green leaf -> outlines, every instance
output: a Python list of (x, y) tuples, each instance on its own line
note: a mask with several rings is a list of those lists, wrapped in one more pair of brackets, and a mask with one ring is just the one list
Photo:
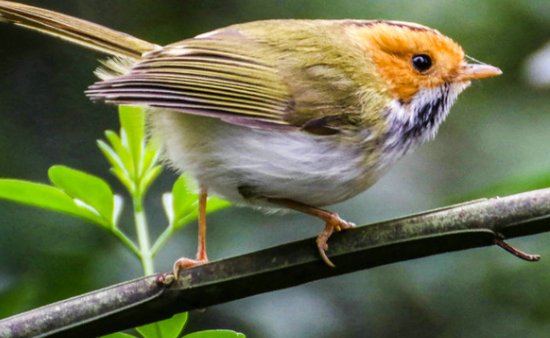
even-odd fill
[[(194, 198), (194, 202), (189, 207), (187, 213), (181, 214), (179, 218), (175, 218), (174, 223), (174, 228), (178, 229), (191, 222), (195, 221), (198, 217), (198, 195), (194, 194), (191, 198)], [(225, 200), (215, 197), (208, 197), (207, 204), (206, 213), (209, 214), (220, 210), (228, 207), (232, 204)]]
[[(143, 160), (142, 156), (143, 156), (145, 132), (145, 112), (143, 108), (135, 106), (123, 106), (119, 106), (119, 116), (122, 129), (127, 139), (128, 144), (128, 148), (131, 154), (134, 165), (136, 169), (136, 177), (140, 177), (143, 172), (143, 168), (142, 166)], [(123, 135), (122, 130), (121, 135)]]
[(121, 213), (122, 213), (124, 199), (119, 195), (114, 194), (114, 201), (113, 206), (114, 204), (113, 213), (113, 219), (112, 223), (114, 227), (118, 227), (118, 222), (120, 218)]
[(113, 224), (114, 212), (114, 195), (108, 184), (100, 178), (90, 174), (64, 166), (56, 165), (50, 168), (48, 172), (49, 177), (53, 184), (64, 191), (73, 198), (83, 202), (91, 207), (99, 213), (109, 224)]
[(184, 215), (180, 218), (174, 220), (174, 224), (173, 225), (175, 229), (179, 229), (188, 224), (197, 220), (198, 218), (198, 203), (197, 203), (195, 208), (192, 209), (189, 213)]
[[(185, 175), (181, 175), (176, 181), (172, 189), (172, 197), (171, 195), (172, 208), (171, 212), (166, 212), (174, 227), (178, 229), (191, 222), (197, 219), (197, 212), (199, 195), (194, 192), (197, 188), (193, 179)], [(229, 202), (216, 197), (209, 197), (207, 204), (207, 214), (217, 211), (230, 206)]]
[(143, 157), (143, 167), (144, 172), (148, 171), (151, 168), (156, 165), (160, 156), (160, 142), (156, 139), (153, 138), (148, 140), (147, 145), (145, 149), (145, 153)]
[(126, 188), (132, 195), (136, 190), (135, 184), (134, 183), (129, 176), (126, 175), (125, 172), (117, 168), (111, 168), (111, 170), (110, 170), (119, 180)]
[(111, 165), (111, 171), (127, 189), (132, 194), (135, 190), (135, 185), (131, 179), (131, 175), (119, 155), (115, 150), (102, 140), (98, 140), (97, 143), (98, 146)]
[(141, 194), (145, 194), (150, 185), (151, 185), (160, 174), (162, 171), (162, 166), (158, 165), (157, 165), (146, 172), (144, 176), (142, 178), (140, 182), (139, 190)]
[(207, 214), (215, 212), (228, 207), (232, 204), (228, 201), (224, 200), (217, 197), (210, 197), (208, 200), (206, 210)]
[[(117, 168), (124, 169), (122, 170), (127, 171), (126, 165), (121, 157), (120, 153), (126, 151), (125, 148), (122, 147), (123, 150), (117, 152), (112, 142), (109, 144), (102, 140), (97, 140), (97, 144), (100, 149), (112, 167)], [(119, 140), (117, 135), (113, 133), (116, 137), (115, 139)], [(109, 131), (107, 131), (105, 135), (109, 135)], [(130, 176), (130, 172), (127, 172), (127, 175)]]
[(169, 224), (173, 225), (174, 224), (173, 203), (173, 197), (172, 193), (164, 193), (162, 196), (162, 205), (165, 212), (165, 214), (169, 222)]
[(61, 189), (43, 184), (20, 180), (10, 179), (0, 179), (0, 198), (10, 201), (63, 213), (82, 218), (104, 226), (107, 225), (105, 220), (93, 212), (77, 205), (73, 199)]
[[(131, 154), (128, 148), (124, 144), (122, 140), (119, 135), (111, 131), (106, 131), (105, 135), (112, 147), (117, 156), (120, 160), (124, 169), (128, 174), (128, 176), (132, 178), (136, 176), (136, 172), (134, 162)], [(121, 132), (122, 135), (122, 129)]]
[[(186, 213), (181, 213), (179, 218), (175, 218), (171, 220), (173, 223), (174, 228), (179, 229), (188, 224), (194, 221), (198, 218), (198, 195), (194, 194), (190, 198), (194, 198), (194, 202), (190, 205)], [(221, 199), (217, 197), (209, 197), (207, 203), (206, 213), (209, 214), (220, 210), (228, 207), (232, 204), (225, 200)]]
[(180, 219), (187, 216), (191, 212), (196, 209), (198, 199), (198, 195), (191, 191), (190, 188), (193, 184), (190, 178), (183, 175), (176, 180), (173, 186), (172, 191), (172, 210), (173, 218), (176, 222)]
[(137, 337), (132, 335), (120, 332), (116, 332), (118, 333), (114, 333), (107, 335), (100, 337), (102, 338), (137, 338)]
[(207, 330), (205, 331), (200, 331), (185, 335), (183, 338), (247, 338), (244, 334), (229, 330)]
[(183, 329), (187, 321), (188, 316), (186, 312), (175, 315), (168, 319), (161, 321), (149, 324), (136, 328), (137, 331), (145, 338), (177, 338)]

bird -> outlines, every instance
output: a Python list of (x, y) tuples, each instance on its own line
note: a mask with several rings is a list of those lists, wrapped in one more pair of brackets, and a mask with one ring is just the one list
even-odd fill
[(138, 105), (147, 109), (151, 134), (162, 140), (165, 158), (176, 171), (190, 173), (199, 183), (199, 238), (196, 259), (182, 257), (175, 262), (173, 270), (176, 279), (182, 269), (207, 262), (206, 243), (206, 207), (208, 194), (215, 194), (235, 203), (265, 210), (295, 210), (321, 219), (326, 224), (315, 240), (319, 254), (327, 265), (334, 266), (327, 254), (329, 237), (335, 232), (351, 228), (355, 225), (323, 207), (348, 199), (369, 188), (400, 158), (434, 137), (458, 95), (475, 80), (501, 75), (500, 69), (468, 57), (460, 45), (437, 30), (413, 22), (354, 19), (324, 20), (276, 19), (235, 24), (164, 46), (157, 45), (93, 23), (56, 12), (10, 1), (0, 1), (0, 21), (9, 22), (63, 39), (109, 56), (95, 72), (100, 79), (85, 91), (90, 100), (119, 105)]

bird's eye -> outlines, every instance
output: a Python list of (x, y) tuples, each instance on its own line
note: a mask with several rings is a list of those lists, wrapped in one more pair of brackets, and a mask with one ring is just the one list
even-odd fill
[(413, 66), (417, 71), (421, 72), (425, 72), (431, 68), (432, 64), (432, 60), (429, 55), (423, 54), (418, 54), (413, 56), (411, 60)]

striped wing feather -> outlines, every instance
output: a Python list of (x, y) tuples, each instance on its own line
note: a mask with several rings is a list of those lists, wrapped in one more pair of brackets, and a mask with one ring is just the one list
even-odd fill
[(118, 104), (139, 104), (179, 111), (190, 114), (216, 117), (233, 124), (264, 128), (293, 128), (283, 117), (293, 108), (292, 99), (287, 86), (273, 67), (261, 62), (259, 46), (238, 36), (218, 38), (212, 37), (190, 39), (165, 47), (161, 50), (145, 54), (143, 59), (137, 63), (125, 74), (92, 85), (86, 93), (93, 99)]

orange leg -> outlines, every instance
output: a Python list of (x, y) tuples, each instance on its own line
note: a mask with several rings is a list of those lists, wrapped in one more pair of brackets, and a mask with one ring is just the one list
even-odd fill
[(203, 186), (201, 186), (199, 198), (199, 210), (198, 221), (199, 225), (198, 234), (198, 248), (196, 258), (199, 262), (208, 262), (208, 259), (206, 251), (206, 220), (207, 194), (207, 189)]
[(180, 258), (174, 263), (173, 268), (173, 273), (175, 278), (178, 279), (179, 275), (179, 272), (183, 269), (203, 264), (208, 262), (208, 259), (206, 251), (206, 219), (207, 193), (207, 188), (201, 185), (199, 197), (198, 216), (198, 247), (196, 257), (196, 259), (192, 259), (185, 257)]
[(327, 265), (334, 268), (335, 266), (328, 257), (326, 253), (328, 249), (328, 240), (333, 233), (343, 230), (355, 227), (355, 224), (344, 220), (336, 213), (291, 200), (283, 199), (268, 199), (270, 202), (314, 216), (325, 221), (325, 227), (321, 233), (317, 237), (316, 242), (320, 256)]

